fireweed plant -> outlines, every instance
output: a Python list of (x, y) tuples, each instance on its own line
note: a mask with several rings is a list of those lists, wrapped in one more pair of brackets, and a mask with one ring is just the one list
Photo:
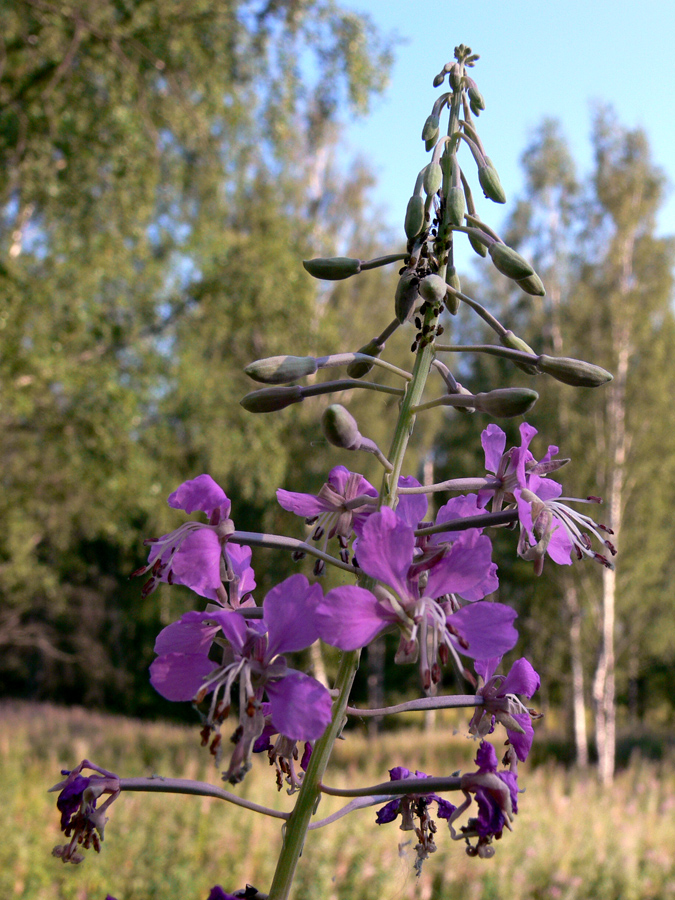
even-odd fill
[[(506, 201), (499, 177), (477, 133), (476, 122), (485, 102), (469, 72), (478, 57), (462, 44), (433, 82), (442, 90), (423, 126), (422, 137), (431, 159), (418, 175), (405, 215), (406, 252), (367, 261), (343, 258), (305, 260), (304, 267), (315, 278), (338, 281), (380, 266), (402, 262), (391, 323), (356, 352), (314, 358), (286, 356), (254, 361), (245, 372), (264, 386), (240, 401), (250, 413), (270, 413), (315, 395), (362, 388), (398, 396), (398, 416), (387, 455), (362, 433), (344, 406), (330, 405), (321, 416), (326, 440), (343, 449), (373, 453), (385, 470), (379, 488), (343, 466), (332, 468), (317, 496), (278, 490), (279, 504), (312, 526), (309, 540), (237, 531), (226, 494), (207, 473), (186, 481), (167, 499), (171, 508), (203, 516), (149, 541), (145, 594), (162, 582), (183, 584), (207, 602), (160, 631), (149, 676), (156, 690), (171, 701), (192, 702), (200, 717), (202, 740), (220, 765), (224, 753), (221, 729), (226, 723), (233, 749), (223, 763), (223, 780), (236, 786), (251, 768), (253, 754), (266, 753), (275, 765), (277, 785), (296, 797), (292, 813), (280, 812), (250, 802), (211, 784), (165, 777), (123, 778), (84, 760), (53, 787), (67, 842), (53, 852), (64, 861), (81, 862), (83, 848), (100, 849), (108, 807), (123, 791), (157, 791), (212, 796), (282, 820), (279, 862), (267, 895), (250, 886), (229, 894), (216, 885), (210, 897), (288, 898), (301, 852), (312, 855), (308, 832), (364, 807), (379, 806), (374, 821), (380, 825), (400, 819), (400, 829), (416, 833), (416, 871), (433, 850), (441, 821), (451, 839), (464, 842), (469, 855), (487, 858), (518, 812), (518, 767), (531, 750), (537, 713), (526, 705), (539, 686), (539, 676), (526, 658), (517, 659), (507, 672), (500, 659), (516, 645), (515, 610), (489, 599), (499, 584), (488, 530), (509, 525), (517, 531), (516, 552), (542, 574), (546, 558), (561, 566), (589, 557), (610, 567), (608, 530), (575, 507), (598, 499), (568, 500), (553, 476), (566, 462), (551, 445), (539, 460), (530, 448), (537, 430), (522, 422), (519, 445), (508, 447), (501, 427), (488, 423), (482, 435), (486, 471), (424, 487), (404, 471), (406, 449), (417, 416), (441, 406), (497, 417), (523, 417), (539, 397), (532, 389), (512, 388), (473, 393), (461, 386), (441, 357), (464, 349), (504, 357), (532, 376), (541, 373), (576, 387), (598, 387), (612, 378), (605, 370), (582, 361), (538, 354), (461, 289), (452, 259), (455, 236), (466, 235), (474, 250), (530, 295), (543, 296), (545, 288), (530, 264), (479, 218), (470, 185), (457, 156), (473, 161), (484, 196), (498, 204)], [(346, 791), (332, 788), (324, 779), (332, 749), (350, 716), (367, 717), (450, 707), (472, 709), (469, 730), (477, 742), (474, 772), (434, 776), (395, 763), (386, 782)], [(382, 709), (353, 708), (348, 701), (362, 649), (384, 632), (398, 635), (397, 663), (417, 665), (423, 698)], [(297, 559), (314, 556), (313, 582), (295, 573), (257, 600), (251, 548), (287, 548)], [(464, 303), (495, 331), (498, 343), (470, 347), (440, 344), (442, 311), (454, 316)], [(333, 690), (288, 664), (286, 655), (309, 647), (319, 639), (343, 652)], [(402, 325), (413, 332), (410, 373), (381, 359), (387, 339)], [(442, 669), (451, 664), (473, 689), (469, 696), (440, 693)], [(329, 565), (353, 577), (353, 583), (324, 592), (319, 579)], [(322, 369), (346, 367), (346, 378), (303, 386), (298, 382)], [(345, 806), (327, 818), (319, 818), (322, 793), (345, 797)], [(437, 490), (454, 495), (429, 523), (427, 495)], [(398, 388), (363, 379), (378, 367), (396, 375)], [(489, 737), (505, 745), (501, 762)]]

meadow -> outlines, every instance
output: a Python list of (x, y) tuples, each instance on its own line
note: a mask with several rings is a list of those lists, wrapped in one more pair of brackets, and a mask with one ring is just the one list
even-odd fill
[[(39, 704), (5, 703), (0, 706), (0, 899), (5, 900), (104, 900), (108, 892), (119, 900), (205, 900), (214, 883), (232, 891), (250, 882), (265, 891), (272, 874), (280, 840), (280, 823), (213, 799), (126, 792), (112, 806), (101, 855), (89, 851), (81, 866), (65, 865), (51, 855), (52, 846), (62, 843), (54, 795), (45, 791), (60, 779), (59, 770), (87, 758), (124, 776), (160, 774), (196, 778), (219, 783), (219, 775), (200, 743), (196, 729), (140, 721)], [(420, 878), (414, 875), (412, 845), (396, 823), (376, 827), (374, 808), (362, 810), (310, 835), (300, 867), (293, 900), (499, 900), (527, 898), (554, 900), (663, 900), (675, 896), (675, 766), (672, 761), (648, 762), (635, 753), (610, 792), (603, 792), (591, 774), (582, 775), (551, 761), (522, 770), (521, 781), (526, 787), (512, 832), (505, 832), (492, 860), (471, 859), (440, 822), (436, 852), (425, 864)], [(338, 746), (328, 782), (341, 788), (385, 780), (388, 767), (401, 764), (439, 775), (470, 767), (476, 745), (457, 732), (463, 721), (445, 719), (426, 735), (414, 727), (370, 740), (354, 731)], [(291, 800), (274, 789), (274, 771), (262, 756), (237, 791), (248, 799), (289, 810)], [(335, 798), (324, 798), (320, 809), (324, 816), (342, 804)]]

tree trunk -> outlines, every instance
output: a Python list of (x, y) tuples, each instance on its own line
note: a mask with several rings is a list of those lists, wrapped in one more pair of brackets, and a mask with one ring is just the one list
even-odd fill
[(574, 734), (576, 763), (579, 768), (584, 769), (588, 767), (588, 739), (586, 721), (586, 709), (584, 695), (584, 679), (581, 637), (581, 615), (576, 586), (573, 582), (569, 580), (565, 592), (565, 598), (570, 618), (569, 632), (572, 679), (573, 725)]

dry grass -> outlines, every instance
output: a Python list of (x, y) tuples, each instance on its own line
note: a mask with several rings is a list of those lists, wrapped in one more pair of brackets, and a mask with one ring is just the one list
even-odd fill
[[(204, 900), (214, 883), (232, 891), (250, 882), (264, 890), (269, 883), (279, 846), (279, 823), (213, 800), (163, 795), (125, 794), (113, 805), (101, 856), (90, 853), (80, 867), (65, 866), (49, 854), (61, 839), (53, 796), (44, 791), (59, 779), (59, 770), (86, 757), (123, 775), (163, 774), (219, 781), (199, 743), (196, 730), (153, 724), (42, 705), (8, 704), (1, 706), (0, 765), (2, 800), (0, 811), (0, 897), (4, 900), (104, 900), (108, 892), (120, 900)], [(557, 900), (662, 900), (675, 896), (675, 771), (670, 765), (646, 763), (636, 757), (609, 792), (603, 792), (592, 777), (582, 777), (551, 764), (521, 774), (526, 789), (512, 833), (506, 833), (493, 860), (470, 859), (442, 825), (437, 836), (439, 849), (416, 880), (410, 847), (399, 849), (399, 840), (408, 838), (394, 824), (375, 826), (373, 809), (364, 810), (310, 835), (296, 884), (294, 900), (395, 900), (399, 898), (483, 900), (534, 898)], [(385, 778), (387, 768), (400, 763), (438, 775), (469, 766), (475, 746), (446, 724), (429, 736), (412, 729), (370, 742), (357, 733), (338, 745), (329, 783), (339, 786), (372, 783)], [(292, 801), (274, 791), (273, 773), (261, 758), (238, 791), (249, 798), (288, 810)], [(340, 804), (328, 797), (321, 803), (324, 816)]]

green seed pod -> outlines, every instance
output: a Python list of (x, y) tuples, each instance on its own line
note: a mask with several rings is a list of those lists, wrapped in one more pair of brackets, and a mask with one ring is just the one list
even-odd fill
[(427, 119), (422, 130), (422, 140), (426, 142), (433, 140), (435, 143), (439, 136), (440, 124), (439, 116), (432, 113)]
[(516, 279), (516, 282), (522, 290), (531, 295), (536, 296), (545, 296), (546, 292), (543, 283), (536, 272), (531, 275), (521, 279)]
[(478, 167), (478, 173), (479, 182), (486, 197), (497, 203), (506, 203), (506, 196), (500, 181), (497, 171), (492, 164), (489, 158), (486, 155), (484, 165)]
[[(507, 331), (506, 333), (500, 336), (500, 342), (505, 347), (527, 353), (536, 356), (534, 350), (524, 341), (511, 331)], [(538, 374), (538, 370), (536, 365), (515, 361), (516, 365), (527, 374), (532, 376)]]
[[(446, 272), (446, 284), (455, 290), (461, 292), (461, 282), (455, 267), (451, 265)], [(456, 315), (458, 311), (460, 303), (460, 299), (451, 292), (446, 292), (445, 301), (445, 307), (451, 315)]]
[(495, 242), (489, 246), (488, 251), (495, 266), (501, 273), (512, 279), (523, 279), (535, 274), (532, 266), (519, 254), (513, 249), (502, 243)]
[(452, 225), (459, 226), (463, 225), (464, 221), (465, 208), (465, 198), (463, 189), (459, 186), (455, 186), (450, 188), (447, 199), (447, 216)]
[(529, 411), (537, 400), (539, 395), (535, 391), (523, 388), (505, 388), (475, 395), (475, 405), (478, 410), (497, 417), (509, 418), (523, 415)]
[(469, 235), (469, 241), (471, 246), (476, 253), (480, 256), (484, 258), (487, 256), (487, 246), (477, 239), (471, 235)]
[(278, 356), (255, 361), (246, 366), (244, 370), (247, 375), (256, 381), (269, 384), (285, 384), (315, 373), (318, 367), (316, 361), (313, 357)]
[(424, 223), (424, 201), (421, 195), (415, 194), (410, 199), (407, 206), (404, 226), (406, 235), (409, 240), (414, 239), (422, 230)]
[(423, 184), (425, 192), (428, 196), (432, 196), (436, 194), (440, 188), (442, 183), (442, 170), (439, 163), (431, 162), (426, 166), (424, 175)]
[[(346, 372), (349, 377), (356, 379), (360, 379), (369, 373), (373, 369), (373, 364), (365, 361), (354, 361), (348, 365)], [(379, 357), (383, 351), (385, 345), (378, 343), (374, 338), (356, 352), (375, 357)]]
[(442, 302), (445, 296), (446, 290), (446, 283), (443, 278), (436, 274), (429, 274), (419, 284), (418, 291), (423, 299), (433, 304)]
[(328, 442), (340, 448), (352, 450), (357, 449), (363, 439), (353, 416), (341, 404), (333, 404), (324, 411), (321, 421), (322, 430)]
[(359, 273), (361, 270), (361, 260), (357, 259), (342, 257), (336, 258), (317, 258), (303, 261), (303, 265), (306, 271), (315, 278), (325, 280), (342, 280)]
[(413, 271), (407, 270), (400, 278), (396, 289), (395, 298), (395, 313), (399, 322), (403, 323), (409, 319), (412, 314), (419, 297), (418, 287), (419, 283), (418, 277)]
[(609, 372), (598, 366), (580, 360), (569, 358), (555, 358), (543, 355), (538, 358), (536, 365), (539, 371), (550, 375), (558, 381), (576, 387), (598, 387), (612, 380), (613, 376)]
[(302, 388), (298, 385), (264, 388), (250, 393), (243, 397), (240, 403), (247, 411), (254, 413), (263, 413), (281, 410), (292, 404), (302, 402), (303, 398)]

